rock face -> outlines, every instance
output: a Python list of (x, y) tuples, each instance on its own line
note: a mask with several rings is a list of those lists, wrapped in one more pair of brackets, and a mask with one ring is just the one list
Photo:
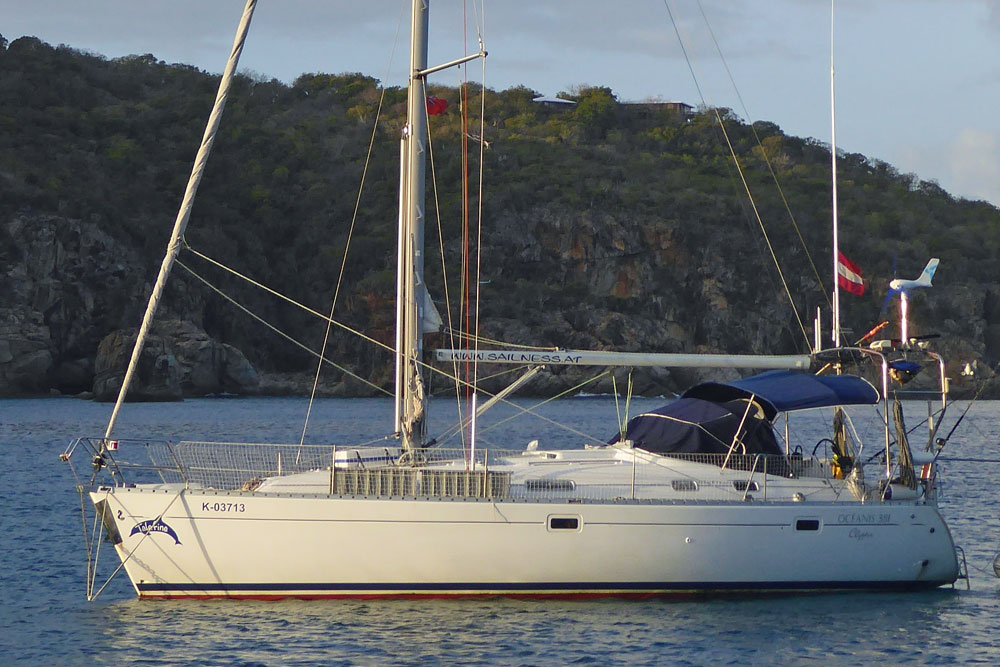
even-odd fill
[[(154, 334), (147, 338), (127, 397), (128, 401), (178, 401), (183, 399), (180, 383), (176, 357), (171, 352), (169, 343), (164, 337)], [(124, 330), (119, 330), (110, 334), (101, 341), (97, 354), (93, 390), (94, 399), (100, 401), (115, 401), (121, 389), (137, 334)]]
[[(741, 244), (711, 245), (684, 237), (701, 232), (666, 221), (600, 215), (597, 219), (552, 207), (533, 208), (501, 220), (496, 233), (488, 237), (484, 254), (491, 257), (490, 285), (503, 285), (485, 298), (480, 334), (489, 339), (552, 348), (659, 352), (768, 354), (804, 351), (801, 334), (781, 289), (755, 275), (757, 265), (741, 260)], [(133, 240), (110, 238), (99, 220), (79, 220), (44, 214), (20, 213), (0, 222), (0, 396), (94, 392), (100, 400), (115, 400), (150, 287), (152, 270)], [(131, 399), (160, 400), (225, 393), (307, 396), (312, 391), (313, 372), (275, 362), (272, 337), (230, 337), (242, 332), (220, 305), (175, 278), (161, 304), (154, 336), (147, 344)], [(956, 397), (971, 396), (986, 380), (995, 380), (993, 369), (1000, 351), (1000, 284), (963, 285), (942, 273), (935, 288), (912, 298), (911, 333), (943, 335), (934, 345), (946, 360)], [(333, 336), (326, 355), (375, 385), (364, 384), (337, 370), (325, 369), (317, 393), (322, 396), (370, 396), (392, 387), (392, 355), (373, 356), (368, 342), (342, 334)], [(606, 393), (626, 388), (630, 374), (623, 368), (587, 384), (600, 370), (552, 366), (521, 390), (521, 394), (550, 396), (570, 391)], [(393, 301), (388, 290), (371, 288), (347, 299), (342, 316), (384, 341), (392, 341)], [(670, 395), (700, 381), (736, 379), (736, 370), (636, 369), (632, 374), (633, 391), (640, 395)], [(861, 333), (894, 313), (878, 313), (878, 298), (847, 305), (848, 326)], [(308, 322), (292, 321), (290, 327), (318, 349), (322, 339), (308, 340)], [(484, 383), (488, 391), (500, 390), (507, 376)], [(205, 330), (227, 340), (241, 340), (241, 350), (212, 338)], [(443, 339), (427, 341), (426, 349), (453, 346)], [(448, 381), (435, 379), (430, 391), (446, 392)], [(243, 351), (268, 372), (262, 379)], [(887, 280), (871, 289), (884, 294)], [(997, 396), (995, 386), (982, 395)], [(975, 375), (960, 375), (967, 366)]]
[[(155, 325), (145, 344), (127, 399), (131, 401), (161, 401), (180, 400), (185, 396), (200, 396), (227, 393), (256, 394), (260, 383), (258, 373), (242, 353), (232, 346), (214, 340), (190, 322), (168, 320)], [(136, 332), (128, 330), (118, 330), (105, 337), (98, 349), (93, 390), (95, 400), (106, 401), (117, 400), (136, 338)]]
[(136, 267), (141, 266), (135, 251), (117, 242), (102, 231), (98, 221), (84, 221), (43, 214), (21, 213), (0, 223), (0, 339), (0, 395), (23, 395), (57, 390), (64, 393), (76, 393), (90, 389), (93, 380), (95, 351), (102, 336), (109, 330), (124, 325), (122, 318), (133, 316), (135, 299), (145, 288)]
[[(126, 369), (150, 285), (143, 276), (149, 272), (136, 249), (103, 233), (99, 220), (81, 220), (24, 211), (0, 223), (0, 349), (0, 396), (47, 395), (53, 392), (75, 394), (92, 391), (99, 400), (115, 400)], [(146, 344), (129, 400), (178, 400), (185, 395), (194, 396), (223, 393), (256, 393), (259, 382), (257, 372), (240, 350), (214, 340), (190, 320), (166, 319), (154, 326), (154, 334)], [(163, 317), (170, 318), (171, 307), (199, 317), (201, 303), (175, 291), (173, 302), (161, 306)]]
[(49, 385), (48, 379), (52, 370), (53, 356), (49, 348), (49, 330), (34, 312), (25, 313), (9, 308), (0, 308), (0, 395), (11, 395), (19, 392), (40, 393), (46, 390)]

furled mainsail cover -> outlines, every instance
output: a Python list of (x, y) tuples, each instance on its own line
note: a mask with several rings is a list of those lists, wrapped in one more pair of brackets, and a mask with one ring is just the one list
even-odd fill
[[(783, 454), (776, 440), (770, 423), (763, 416), (763, 410), (754, 403), (747, 413), (748, 401), (736, 400), (725, 403), (718, 403), (695, 398), (682, 398), (651, 412), (633, 418), (628, 424), (625, 439), (632, 441), (635, 447), (654, 453), (727, 453), (742, 422), (742, 444), (733, 451), (738, 454)], [(608, 442), (618, 442), (617, 436)]]

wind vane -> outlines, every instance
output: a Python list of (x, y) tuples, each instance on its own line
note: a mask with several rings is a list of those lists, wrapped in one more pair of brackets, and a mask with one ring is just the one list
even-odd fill
[(913, 290), (932, 287), (932, 280), (939, 263), (939, 258), (931, 258), (919, 277), (915, 280), (895, 279), (889, 282), (890, 294), (897, 291), (900, 295), (900, 314), (901, 321), (900, 328), (902, 345), (907, 347), (909, 343), (908, 330), (908, 293)]

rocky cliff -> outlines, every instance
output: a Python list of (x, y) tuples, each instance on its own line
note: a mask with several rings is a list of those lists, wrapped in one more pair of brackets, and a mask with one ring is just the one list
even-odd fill
[[(629, 351), (764, 353), (803, 351), (787, 301), (771, 282), (759, 279), (757, 267), (741, 261), (738, 247), (687, 252), (670, 229), (652, 219), (626, 224), (611, 214), (598, 221), (540, 210), (524, 226), (506, 225), (503, 233), (490, 236), (483, 254), (493, 258), (490, 283), (485, 285), (483, 335), (490, 339), (542, 346)], [(140, 260), (138, 252), (104, 234), (96, 224), (45, 214), (20, 213), (2, 227), (9, 244), (0, 286), (6, 297), (0, 312), (0, 394), (8, 396), (91, 392), (99, 400), (115, 400), (130, 354), (154, 267)], [(187, 298), (192, 310), (179, 314), (175, 305), (166, 308), (146, 346), (130, 400), (178, 400), (184, 396), (223, 394), (306, 394), (312, 389), (313, 371), (276, 368), (258, 371), (252, 359), (267, 364), (267, 347), (242, 350), (211, 337), (197, 324), (214, 305), (202, 299)], [(934, 289), (913, 298), (915, 332), (942, 334), (937, 346), (947, 359), (956, 390), (969, 394), (986, 377), (1000, 348), (1000, 328), (993, 323), (1000, 300), (1000, 284), (974, 288), (947, 283), (945, 266)], [(548, 367), (523, 391), (550, 396), (570, 390), (607, 393), (627, 385), (629, 371), (621, 369), (592, 382), (594, 370)], [(636, 394), (670, 394), (703, 379), (736, 378), (736, 372), (681, 369), (637, 369), (630, 374)], [(362, 361), (367, 344), (339, 334), (332, 345), (342, 364), (387, 389), (391, 379), (391, 357)], [(373, 387), (331, 368), (323, 375), (319, 394), (329, 396), (377, 395)], [(392, 300), (352, 304), (346, 316), (380, 321), (384, 339), (391, 333)], [(545, 288), (522, 282), (529, 271), (546, 273)], [(450, 344), (440, 335), (427, 340), (430, 347)], [(434, 379), (431, 389), (445, 392), (449, 383)], [(488, 389), (499, 389), (506, 379), (486, 381)], [(962, 376), (967, 364), (978, 376)], [(928, 314), (945, 315), (933, 325)], [(853, 305), (845, 294), (845, 311)]]
[[(232, 346), (213, 341), (205, 332), (188, 322), (169, 320), (155, 324), (144, 345), (127, 400), (152, 401), (180, 400), (185, 396), (198, 396), (228, 394), (255, 394), (259, 389), (260, 379), (256, 371), (241, 352)], [(120, 391), (137, 336), (133, 329), (113, 331), (100, 342), (94, 364), (93, 396), (96, 401), (115, 401)]]
[[(0, 396), (93, 393), (98, 400), (114, 400), (119, 390), (151, 284), (148, 280), (149, 268), (141, 259), (138, 251), (104, 233), (97, 221), (81, 221), (54, 215), (22, 213), (13, 216), (0, 227), (0, 238), (5, 239), (0, 289), (4, 296), (0, 310)], [(226, 393), (255, 393), (261, 383), (254, 368), (237, 348), (213, 340), (194, 324), (170, 319), (158, 322), (140, 363), (134, 400), (178, 400), (184, 396)]]
[(48, 214), (21, 212), (0, 221), (0, 292), (4, 295), (0, 305), (0, 395), (18, 395), (56, 392), (75, 393), (92, 390), (94, 378), (94, 362), (99, 342), (112, 329), (124, 326), (128, 320), (138, 321), (137, 305), (144, 297), (145, 269), (135, 249), (113, 239), (103, 231), (98, 220), (85, 221)]

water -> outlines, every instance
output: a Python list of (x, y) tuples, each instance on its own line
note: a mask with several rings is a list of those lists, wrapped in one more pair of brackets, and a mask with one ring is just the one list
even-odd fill
[[(844, 594), (705, 601), (518, 601), (514, 600), (246, 602), (139, 601), (122, 573), (94, 603), (84, 596), (85, 558), (76, 481), (58, 457), (73, 436), (103, 434), (110, 407), (71, 399), (0, 400), (0, 468), (5, 491), (0, 498), (0, 600), (0, 653), (5, 664), (20, 659), (32, 664), (242, 665), (389, 664), (642, 664), (905, 663), (1000, 662), (1000, 649), (994, 648), (1000, 608), (1000, 585), (992, 572), (992, 558), (1000, 548), (1000, 520), (994, 476), (1000, 474), (1000, 463), (945, 461), (942, 509), (957, 543), (967, 551), (972, 586), (910, 594)], [(128, 405), (118, 427), (118, 435), (265, 442), (298, 442), (306, 404), (300, 399), (205, 399), (176, 404)], [(310, 441), (353, 444), (385, 429), (392, 415), (389, 401), (360, 400), (320, 400), (313, 412)], [(951, 458), (1000, 460), (1000, 402), (976, 403), (946, 451)], [(542, 416), (571, 425), (591, 442), (605, 441), (615, 431), (616, 407), (610, 398), (560, 400), (542, 408)], [(483, 445), (516, 449), (543, 432), (542, 448), (578, 445), (582, 437), (531, 418), (488, 429), (514, 412), (499, 407), (483, 424)], [(106, 578), (117, 564), (117, 557), (105, 546), (99, 568)], [(660, 403), (646, 400), (631, 405), (632, 414)], [(436, 404), (433, 414), (449, 413)]]

